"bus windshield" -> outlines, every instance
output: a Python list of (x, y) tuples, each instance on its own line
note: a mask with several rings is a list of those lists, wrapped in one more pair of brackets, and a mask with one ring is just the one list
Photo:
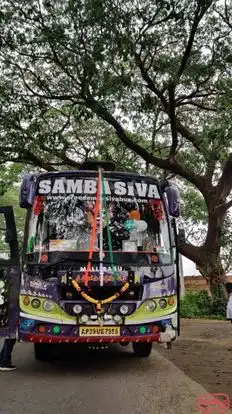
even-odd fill
[[(83, 190), (84, 182), (78, 192), (78, 182), (83, 180), (72, 180), (72, 186), (65, 177), (59, 179), (59, 185), (54, 182), (49, 186), (47, 181), (39, 186), (29, 218), (29, 229), (27, 249), (27, 254), (46, 252), (88, 252), (92, 249), (96, 253), (102, 249), (104, 253), (111, 251), (117, 253), (117, 258), (122, 253), (135, 254), (156, 254), (164, 265), (171, 262), (171, 254), (168, 222), (164, 206), (157, 189), (149, 188), (148, 184), (137, 181), (141, 186), (134, 184), (134, 193), (128, 185), (120, 187), (115, 180), (107, 181), (102, 195), (94, 194), (94, 187), (97, 193), (97, 186), (88, 185), (89, 192)], [(124, 188), (123, 194), (118, 195), (116, 190), (110, 193), (113, 183), (118, 192), (122, 192), (122, 188)], [(88, 180), (96, 183), (97, 177), (92, 180)], [(67, 191), (68, 187), (76, 191)], [(147, 192), (143, 184), (147, 184)], [(128, 192), (125, 194), (125, 187)]]

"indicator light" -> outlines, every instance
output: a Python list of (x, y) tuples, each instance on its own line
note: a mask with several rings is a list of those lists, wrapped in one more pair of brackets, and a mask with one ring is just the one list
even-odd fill
[(30, 299), (27, 295), (25, 298), (24, 296), (23, 303), (26, 307), (27, 306), (30, 304)]
[(48, 260), (48, 255), (46, 254), (42, 254), (40, 259), (42, 263), (43, 262), (47, 262)]
[(159, 301), (159, 305), (161, 309), (163, 309), (167, 307), (167, 303), (166, 299), (160, 299)]
[(46, 329), (44, 325), (39, 325), (37, 329), (39, 333), (45, 333)]
[(145, 334), (147, 330), (146, 327), (142, 326), (139, 328), (139, 332), (142, 334)]
[(61, 328), (57, 325), (56, 324), (53, 328), (53, 333), (55, 334), (59, 334), (61, 330)]
[(35, 321), (31, 319), (25, 319), (21, 321), (20, 324), (20, 328), (24, 330), (29, 330), (33, 329), (34, 325), (35, 325)]
[(153, 333), (158, 333), (159, 331), (159, 326), (155, 325), (154, 327), (153, 325), (152, 331), (153, 329)]
[(41, 303), (39, 299), (33, 299), (31, 303), (31, 304), (34, 309), (38, 309), (40, 307)]
[(168, 302), (168, 303), (170, 306), (174, 305), (174, 301), (175, 302), (173, 297), (169, 297)]

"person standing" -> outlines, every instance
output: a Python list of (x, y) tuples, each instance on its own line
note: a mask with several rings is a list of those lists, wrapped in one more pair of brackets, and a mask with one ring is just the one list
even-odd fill
[(228, 296), (227, 308), (226, 313), (226, 319), (231, 321), (232, 324), (232, 283), (228, 282), (229, 283), (225, 283), (227, 284), (225, 285)]
[(4, 342), (2, 349), (0, 353), (0, 371), (11, 371), (16, 369), (16, 365), (12, 365), (12, 360), (11, 362), (12, 357), (12, 353), (14, 346), (16, 342), (16, 334), (5, 339)]

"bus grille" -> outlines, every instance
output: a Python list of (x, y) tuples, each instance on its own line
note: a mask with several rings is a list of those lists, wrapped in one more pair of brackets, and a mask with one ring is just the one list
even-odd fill
[[(120, 291), (120, 286), (102, 286), (104, 287), (97, 286), (93, 286), (88, 289), (84, 290), (88, 295), (97, 300), (102, 300), (112, 296), (116, 293)], [(126, 301), (130, 300), (137, 301), (142, 300), (143, 290), (143, 286), (131, 286), (128, 290), (121, 294), (118, 299), (121, 301)], [(76, 290), (73, 286), (60, 286), (60, 300), (66, 300), (76, 301), (83, 300), (82, 296)]]

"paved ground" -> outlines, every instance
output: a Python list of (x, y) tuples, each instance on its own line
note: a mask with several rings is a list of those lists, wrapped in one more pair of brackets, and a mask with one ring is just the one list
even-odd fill
[(146, 413), (169, 414), (192, 414), (198, 412), (196, 398), (207, 392), (201, 385), (192, 380), (171, 362), (166, 359), (165, 353), (170, 351), (160, 352), (155, 348), (150, 359), (136, 359), (133, 355), (130, 348), (114, 348), (109, 352), (92, 355), (87, 359), (83, 354), (74, 360), (61, 360), (50, 363), (35, 362), (33, 354), (33, 347), (29, 344), (17, 344), (14, 353), (14, 362), (19, 366), (17, 371), (6, 373), (0, 373), (0, 414), (77, 414), (142, 414)]
[(187, 375), (192, 379), (199, 383), (212, 393), (226, 393), (230, 398), (232, 407), (232, 389), (231, 385), (232, 379), (232, 325), (226, 321), (198, 320), (181, 320), (181, 335), (169, 353), (161, 348), (159, 348), (162, 355), (166, 357), (178, 367)]

